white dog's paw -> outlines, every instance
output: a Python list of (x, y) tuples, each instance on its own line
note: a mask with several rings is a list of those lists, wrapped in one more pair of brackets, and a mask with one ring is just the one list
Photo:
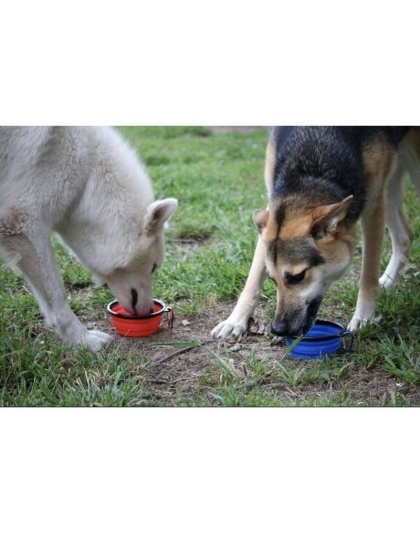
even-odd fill
[(93, 352), (95, 352), (108, 345), (112, 341), (113, 337), (110, 335), (105, 333), (98, 330), (86, 330), (86, 334), (84, 339), (81, 345)]
[(213, 338), (218, 339), (236, 338), (243, 333), (247, 331), (248, 323), (248, 317), (240, 317), (236, 319), (231, 316), (226, 320), (221, 322), (212, 330), (211, 334)]

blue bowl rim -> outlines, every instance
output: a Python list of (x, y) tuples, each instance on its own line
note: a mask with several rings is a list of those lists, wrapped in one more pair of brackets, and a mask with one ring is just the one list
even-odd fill
[(340, 332), (335, 334), (330, 334), (322, 336), (302, 336), (304, 337), (298, 336), (285, 336), (291, 340), (295, 340), (301, 337), (300, 342), (309, 341), (323, 341), (330, 340), (334, 339), (338, 337), (343, 337), (346, 333), (343, 326), (339, 323), (332, 321), (317, 319), (314, 324), (311, 328), (312, 328), (316, 325), (332, 326), (340, 328)]

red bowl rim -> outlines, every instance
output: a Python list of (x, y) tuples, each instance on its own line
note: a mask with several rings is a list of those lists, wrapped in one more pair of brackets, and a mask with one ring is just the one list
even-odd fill
[(157, 299), (153, 299), (153, 302), (158, 304), (163, 307), (161, 310), (157, 311), (145, 316), (132, 315), (119, 313), (120, 312), (115, 312), (112, 308), (118, 304), (119, 304), (118, 300), (114, 300), (107, 305), (107, 310), (112, 316), (132, 320), (143, 320), (148, 319), (159, 316), (168, 310), (168, 308), (164, 302)]

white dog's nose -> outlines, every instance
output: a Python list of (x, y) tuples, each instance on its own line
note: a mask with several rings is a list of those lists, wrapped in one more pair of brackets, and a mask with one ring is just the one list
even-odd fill
[(145, 302), (147, 303), (138, 304), (138, 293), (136, 289), (131, 289), (131, 306), (132, 310), (131, 310), (134, 315), (150, 315), (154, 310), (153, 306), (153, 302), (149, 303)]
[(144, 306), (137, 305), (132, 311), (134, 315), (141, 316), (147, 316), (151, 314), (154, 310), (153, 306), (147, 305), (142, 305)]
[(135, 310), (137, 302), (138, 302), (138, 294), (136, 290), (135, 289), (131, 289), (131, 293), (132, 299), (131, 303), (134, 310)]

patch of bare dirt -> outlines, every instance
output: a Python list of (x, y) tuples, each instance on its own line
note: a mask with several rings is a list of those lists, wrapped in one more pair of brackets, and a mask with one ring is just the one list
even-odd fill
[[(268, 395), (284, 402), (302, 404), (308, 399), (321, 398), (325, 400), (349, 396), (346, 405), (359, 406), (397, 405), (397, 396), (400, 392), (414, 404), (420, 404), (420, 391), (415, 387), (404, 384), (396, 377), (380, 369), (365, 369), (353, 363), (350, 355), (345, 376), (329, 380), (328, 373), (319, 380), (306, 383), (299, 382), (293, 387), (279, 376), (278, 368), (279, 362), (289, 372), (308, 372), (316, 362), (303, 362), (284, 357), (284, 344), (273, 345), (272, 340), (264, 331), (264, 326), (269, 323), (269, 313), (260, 307), (256, 319), (254, 334), (242, 337), (239, 341), (230, 343), (211, 339), (210, 332), (217, 323), (227, 317), (235, 302), (215, 304), (193, 317), (184, 317), (175, 310), (176, 318), (173, 329), (169, 329), (167, 323), (163, 322), (158, 332), (147, 338), (124, 338), (116, 336), (113, 344), (122, 358), (127, 357), (132, 361), (134, 375), (150, 384), (154, 391), (150, 398), (140, 399), (136, 405), (177, 405), (178, 399), (205, 399), (209, 388), (217, 388), (221, 379), (220, 363), (216, 355), (221, 355), (231, 370), (235, 380), (250, 384), (249, 389), (257, 387), (263, 396)], [(87, 326), (101, 329), (115, 335), (112, 324), (105, 318)], [(266, 370), (255, 382), (255, 373), (249, 364), (250, 358), (259, 360)], [(184, 344), (198, 344), (193, 347)], [(348, 362), (342, 360), (343, 366)]]
[(396, 404), (396, 396), (400, 394), (405, 396), (411, 405), (420, 405), (420, 388), (406, 383), (397, 377), (377, 368), (371, 370), (360, 368), (355, 368), (345, 386), (351, 389), (352, 397), (358, 401), (358, 404), (364, 404), (367, 398), (383, 398), (385, 401), (387, 396), (392, 404)]

